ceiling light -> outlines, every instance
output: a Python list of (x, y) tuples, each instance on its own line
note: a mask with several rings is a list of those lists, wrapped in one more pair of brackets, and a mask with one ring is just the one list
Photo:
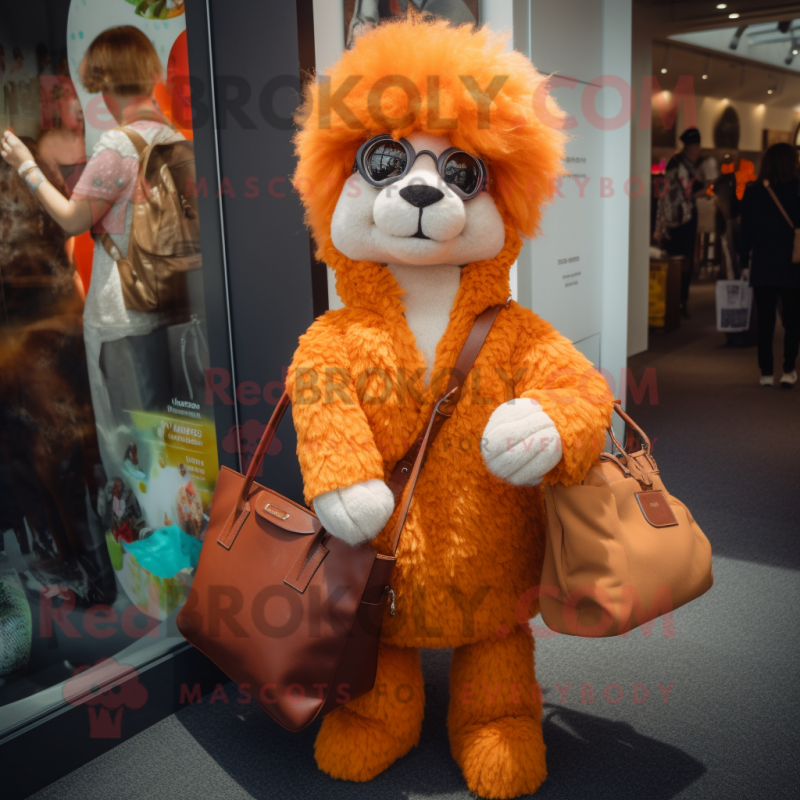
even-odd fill
[(738, 19), (740, 15), (737, 13), (732, 13), (728, 15), (729, 19)]
[(716, 5), (716, 8), (720, 10), (727, 8), (727, 4), (723, 3), (721, 3)]
[(768, 72), (767, 75), (768, 86), (767, 90), (767, 94), (770, 95), (776, 94), (778, 92), (779, 84), (772, 74)]
[(703, 74), (702, 77), (703, 80), (707, 80), (708, 79), (708, 75), (707, 74)]
[(661, 71), (662, 74), (666, 74), (667, 72), (667, 68), (662, 68)]

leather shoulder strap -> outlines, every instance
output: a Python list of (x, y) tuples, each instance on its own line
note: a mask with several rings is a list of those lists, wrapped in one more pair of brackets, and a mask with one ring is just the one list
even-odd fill
[(97, 238), (113, 261), (117, 261), (121, 259), (123, 255), (108, 233), (102, 233), (97, 236)]
[(783, 206), (770, 186), (768, 181), (764, 180), (763, 184), (771, 196), (774, 202), (792, 229), (795, 230), (795, 226), (793, 222)]
[(146, 140), (134, 129), (127, 127), (120, 127), (119, 130), (126, 135), (135, 147), (140, 160), (141, 160), (145, 150), (149, 146)]
[[(122, 126), (115, 129), (125, 134), (134, 146), (137, 152), (140, 163), (146, 149), (149, 146), (147, 142), (138, 132), (131, 128)], [(120, 260), (123, 256), (108, 233), (102, 233), (97, 237), (112, 260), (116, 261)]]
[[(140, 162), (144, 152), (148, 145), (145, 139), (137, 132), (130, 128), (120, 126), (116, 129), (123, 133), (129, 139), (136, 149)], [(112, 260), (117, 261), (124, 257), (108, 233), (102, 233), (97, 236), (97, 240), (101, 243)]]
[(477, 357), (494, 322), (500, 311), (508, 306), (507, 302), (505, 305), (496, 305), (487, 309), (477, 317), (469, 334), (459, 354), (444, 395), (448, 394), (452, 389), (459, 388), (459, 392)]
[[(508, 304), (490, 307), (477, 317), (457, 359), (443, 396), (457, 389), (454, 403), (458, 401), (464, 383), (498, 314)], [(423, 432), (395, 466), (388, 481), (388, 485), (397, 500), (410, 477), (412, 469), (426, 432), (423, 428)], [(432, 443), (448, 415), (433, 413), (434, 424), (428, 444)]]
[[(446, 390), (436, 405), (423, 435), (411, 450), (417, 450), (405, 474), (399, 461), (395, 468), (402, 476), (401, 496), (398, 503), (401, 508), (392, 537), (392, 553), (396, 552), (400, 537), (408, 512), (416, 483), (428, 448), (444, 422), (450, 417), (459, 398), (465, 380), (470, 371), (497, 316), (507, 304), (490, 307), (477, 317), (458, 358)], [(284, 391), (263, 433), (249, 466), (236, 506), (227, 521), (220, 535), (222, 539), (226, 529), (234, 523), (244, 508), (256, 475), (279, 424), (290, 403), (289, 392)]]
[[(416, 483), (424, 462), (427, 449), (435, 438), (443, 423), (451, 416), (461, 394), (464, 382), (472, 367), (498, 314), (508, 303), (487, 308), (476, 320), (460, 353), (445, 392), (436, 404), (424, 434), (418, 446), (415, 458), (409, 472), (405, 473), (405, 485), (398, 503), (400, 509), (391, 539), (392, 554), (396, 554), (400, 538), (410, 506)], [(393, 470), (392, 478), (396, 477)]]

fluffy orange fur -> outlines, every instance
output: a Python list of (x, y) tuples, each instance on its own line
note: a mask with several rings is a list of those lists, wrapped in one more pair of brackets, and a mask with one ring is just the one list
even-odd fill
[[(404, 20), (386, 22), (359, 37), (357, 45), (325, 72), (325, 79), (309, 82), (298, 119), (302, 127), (294, 139), (299, 162), (292, 181), (307, 208), (307, 220), (324, 261), (330, 253), (330, 223), (343, 183), (351, 173), (356, 152), (361, 143), (382, 132), (399, 139), (419, 130), (450, 137), (453, 145), (484, 158), (490, 173), (490, 191), (509, 226), (525, 237), (537, 233), (543, 205), (550, 199), (553, 179), (562, 173), (564, 135), (560, 128), (564, 115), (548, 95), (546, 80), (521, 53), (504, 50), (507, 37), (494, 34), (488, 28), (454, 27), (447, 22), (413, 14)], [(496, 80), (506, 79), (491, 104), (487, 127), (480, 127), (478, 103), (459, 76), (471, 76), (483, 92)], [(327, 101), (349, 81), (354, 87), (341, 99), (353, 116), (337, 113), (336, 106)], [(378, 103), (377, 93), (382, 83), (398, 77), (403, 86), (388, 86)]]
[[(485, 31), (415, 18), (383, 25), (359, 38), (353, 50), (328, 72), (334, 92), (350, 74), (364, 76), (345, 100), (364, 127), (353, 129), (334, 113), (327, 128), (319, 124), (319, 82), (309, 87), (303, 126), (296, 139), (299, 162), (294, 183), (302, 193), (321, 258), (337, 272), (337, 290), (346, 307), (322, 315), (302, 337), (287, 377), (307, 503), (322, 493), (371, 479), (385, 479), (425, 425), (477, 314), (509, 296), (509, 271), (521, 248), (521, 235), (535, 232), (551, 179), (560, 172), (563, 136), (533, 114), (533, 98), (543, 80), (523, 56), (503, 51), (503, 40)], [(613, 402), (604, 380), (570, 342), (530, 311), (513, 302), (500, 313), (480, 353), (453, 414), (435, 441), (421, 474), (401, 540), (392, 584), (397, 597), (397, 615), (384, 619), (375, 690), (325, 717), (314, 748), (318, 766), (334, 777), (363, 781), (372, 778), (418, 743), (424, 706), (418, 647), (454, 647), (448, 725), (452, 752), (471, 790), (485, 797), (508, 798), (535, 791), (547, 775), (531, 640), (523, 621), (537, 612), (536, 603), (518, 610), (519, 599), (539, 581), (544, 550), (544, 509), (540, 487), (515, 487), (488, 473), (480, 452), (481, 437), (492, 411), (512, 397), (537, 400), (559, 430), (564, 456), (543, 482), (579, 482), (603, 448)], [(430, 386), (419, 385), (426, 366), (403, 313), (402, 290), (391, 272), (378, 263), (350, 260), (334, 248), (330, 238), (330, 219), (360, 143), (380, 132), (400, 137), (416, 130), (436, 130), (426, 109), (427, 75), (440, 75), (439, 115), (459, 120), (456, 128), (447, 132), (455, 145), (483, 156), (492, 172), (494, 197), (506, 225), (505, 246), (496, 258), (464, 266), (449, 325), (436, 350)], [(385, 75), (408, 75), (420, 92), (422, 113), (400, 125), (381, 127), (368, 113), (369, 86)], [(496, 74), (509, 76), (491, 109), (490, 127), (481, 129), (476, 104), (457, 76), (470, 73), (484, 89)], [(400, 118), (406, 111), (405, 99), (386, 91), (383, 113)], [(393, 519), (372, 545), (386, 553)]]

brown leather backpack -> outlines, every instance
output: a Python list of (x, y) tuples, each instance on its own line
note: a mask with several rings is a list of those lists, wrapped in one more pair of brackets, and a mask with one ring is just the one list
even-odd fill
[(187, 273), (201, 267), (201, 258), (197, 193), (193, 191), (196, 176), (193, 142), (186, 140), (150, 144), (132, 128), (120, 127), (136, 148), (140, 163), (140, 178), (145, 196), (145, 201), (134, 203), (128, 253), (124, 257), (108, 233), (101, 234), (99, 239), (108, 253), (117, 263), (125, 307), (136, 311), (165, 314), (174, 319), (189, 318), (189, 300)]

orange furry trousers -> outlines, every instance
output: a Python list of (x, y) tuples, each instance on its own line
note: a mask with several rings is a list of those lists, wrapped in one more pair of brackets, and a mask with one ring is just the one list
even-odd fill
[[(450, 677), (450, 700), (448, 723), (451, 751), (473, 793), (489, 798), (511, 798), (535, 791), (546, 777), (545, 752), (541, 728), (541, 698), (534, 671), (533, 640), (520, 630), (504, 638), (454, 648)], [(370, 693), (329, 714), (323, 721), (314, 747), (318, 767), (333, 777), (363, 782), (379, 774), (418, 743), (424, 711), (424, 690), (418, 649), (380, 644), (376, 685)]]

